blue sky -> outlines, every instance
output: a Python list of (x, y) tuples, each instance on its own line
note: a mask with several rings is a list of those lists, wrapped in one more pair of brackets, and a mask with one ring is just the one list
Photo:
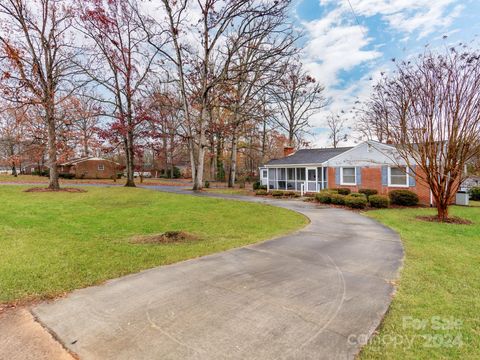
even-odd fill
[[(326, 85), (326, 93), (331, 99), (331, 105), (312, 119), (314, 136), (309, 139), (315, 146), (328, 146), (328, 140), (324, 123), (327, 115), (331, 112), (337, 113), (342, 110), (349, 113), (356, 100), (365, 98), (369, 95), (371, 87), (382, 71), (389, 71), (392, 66), (391, 58), (401, 59), (413, 56), (423, 51), (426, 44), (432, 49), (442, 49), (456, 43), (474, 41), (478, 47), (477, 34), (480, 35), (480, 0), (475, 0), (296, 0), (291, 14), (297, 25), (304, 29), (303, 51), (302, 58), (307, 68), (317, 80)], [(350, 116), (348, 122), (350, 126), (354, 125), (355, 119)], [(442, 39), (444, 35), (448, 36), (446, 40)], [(353, 144), (354, 138), (348, 143)]]

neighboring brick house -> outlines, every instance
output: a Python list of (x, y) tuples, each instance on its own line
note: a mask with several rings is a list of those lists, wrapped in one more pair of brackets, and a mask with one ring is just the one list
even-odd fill
[(418, 194), (421, 204), (432, 204), (430, 190), (428, 185), (413, 175), (413, 171), (418, 172), (413, 164), (412, 169), (407, 168), (406, 164), (399, 156), (395, 146), (371, 141), (367, 141), (353, 147), (318, 149), (305, 149), (292, 152), (292, 148), (286, 148), (285, 158), (272, 160), (260, 169), (262, 184), (268, 185), (268, 189), (293, 190), (299, 191), (303, 188), (307, 192), (317, 192), (323, 189), (332, 188), (348, 188), (355, 192), (361, 189), (374, 189), (385, 196), (389, 192), (396, 189), (407, 189)]
[(76, 159), (58, 165), (59, 174), (70, 174), (79, 179), (112, 179), (116, 177), (119, 168), (119, 164), (103, 158), (93, 157), (87, 157)]

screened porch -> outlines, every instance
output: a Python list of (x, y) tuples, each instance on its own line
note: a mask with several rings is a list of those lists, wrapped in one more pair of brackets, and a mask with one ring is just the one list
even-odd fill
[(327, 167), (268, 167), (266, 172), (267, 178), (268, 190), (286, 190), (310, 192), (316, 192), (327, 188)]

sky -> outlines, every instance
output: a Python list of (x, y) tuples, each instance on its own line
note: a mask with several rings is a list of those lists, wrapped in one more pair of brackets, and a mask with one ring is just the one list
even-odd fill
[[(322, 147), (329, 146), (328, 131), (325, 126), (326, 118), (330, 113), (339, 114), (344, 110), (348, 126), (353, 127), (355, 122), (352, 111), (356, 101), (368, 98), (372, 87), (382, 71), (391, 71), (393, 67), (392, 58), (400, 60), (422, 53), (426, 46), (430, 49), (442, 51), (453, 44), (477, 41), (477, 34), (480, 34), (480, 0), (296, 0), (292, 9), (292, 18), (296, 25), (303, 29), (304, 35), (302, 42), (302, 60), (310, 73), (325, 86), (326, 95), (330, 100), (330, 105), (311, 119), (311, 135), (307, 138), (314, 147)], [(358, 141), (358, 137), (354, 133), (348, 142), (341, 145), (351, 145)]]

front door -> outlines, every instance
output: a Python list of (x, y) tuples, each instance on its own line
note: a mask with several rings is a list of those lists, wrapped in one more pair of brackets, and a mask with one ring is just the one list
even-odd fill
[(306, 191), (311, 192), (316, 192), (317, 190), (317, 172), (316, 168), (307, 168), (307, 182)]

